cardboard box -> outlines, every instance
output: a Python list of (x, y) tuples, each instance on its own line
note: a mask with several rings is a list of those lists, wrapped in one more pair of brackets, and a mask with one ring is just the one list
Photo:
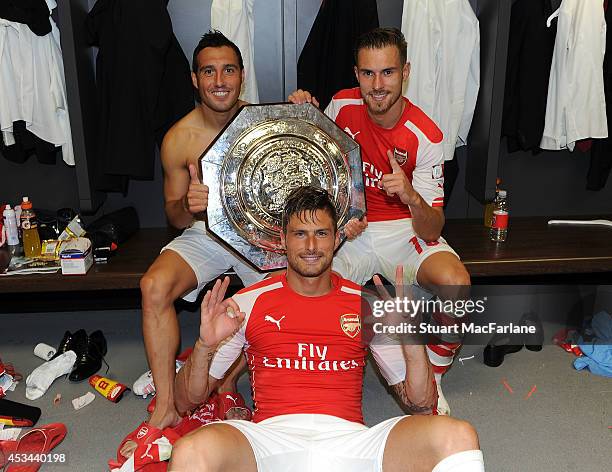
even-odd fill
[(61, 267), (63, 275), (85, 275), (93, 263), (93, 257), (90, 240), (86, 238), (74, 238), (63, 243), (59, 256), (60, 256)]

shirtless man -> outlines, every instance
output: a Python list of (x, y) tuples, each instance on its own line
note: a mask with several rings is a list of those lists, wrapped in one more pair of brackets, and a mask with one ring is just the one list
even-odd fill
[[(368, 343), (363, 328), (365, 321), (361, 286), (340, 277), (331, 270), (333, 254), (339, 243), (336, 210), (327, 191), (302, 186), (290, 195), (284, 208), (282, 242), (287, 250), (287, 272), (243, 289), (231, 298), (223, 300), (229, 280), (218, 281), (203, 299), (199, 335), (192, 353), (176, 378), (176, 400), (179, 411), (188, 411), (207, 397), (237, 357), (247, 355), (256, 408), (252, 422), (233, 420), (211, 423), (178, 440), (173, 449), (169, 471), (314, 472), (326, 471), (343, 472), (484, 472), (483, 458), (474, 428), (464, 421), (430, 414), (436, 402), (436, 388), (425, 348), (400, 339), (392, 344), (371, 340), (369, 347), (383, 375), (412, 415), (392, 418), (370, 428), (364, 425), (362, 413), (362, 386)], [(395, 273), (397, 296), (403, 298), (401, 265)], [(374, 278), (384, 299), (391, 301), (379, 278)], [(387, 313), (394, 321), (398, 313)]]
[[(199, 94), (199, 105), (174, 125), (165, 136), (161, 150), (164, 179), (165, 212), (169, 221), (174, 227), (186, 230), (165, 247), (141, 280), (143, 331), (146, 351), (156, 390), (156, 406), (148, 422), (149, 427), (162, 429), (176, 424), (180, 418), (174, 406), (175, 357), (179, 344), (179, 326), (173, 302), (180, 297), (193, 302), (202, 287), (232, 267), (247, 287), (267, 276), (249, 267), (208, 236), (202, 216), (208, 204), (208, 187), (200, 181), (197, 170), (198, 158), (244, 103), (239, 98), (244, 75), (243, 62), (239, 49), (221, 33), (213, 31), (204, 35), (194, 51), (192, 67), (192, 81)], [(237, 378), (241, 368), (238, 364), (228, 375), (219, 387), (219, 391), (235, 391)], [(133, 440), (124, 441), (120, 449), (121, 457), (129, 457), (137, 445)]]

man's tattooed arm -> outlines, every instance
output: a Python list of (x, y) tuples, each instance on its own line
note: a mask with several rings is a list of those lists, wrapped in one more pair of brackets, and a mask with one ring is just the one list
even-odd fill
[(407, 394), (405, 382), (401, 382), (391, 386), (391, 388), (401, 403), (405, 408), (409, 414), (416, 415), (429, 415), (433, 413), (433, 409), (437, 402), (437, 391), (434, 399), (429, 398), (423, 405), (417, 405), (411, 401)]
[(218, 381), (209, 375), (209, 369), (213, 359), (216, 347), (206, 347), (198, 340), (195, 345), (193, 350), (186, 362), (177, 375), (175, 381), (175, 405), (180, 413), (184, 413), (198, 406), (207, 399), (210, 394), (215, 388)]

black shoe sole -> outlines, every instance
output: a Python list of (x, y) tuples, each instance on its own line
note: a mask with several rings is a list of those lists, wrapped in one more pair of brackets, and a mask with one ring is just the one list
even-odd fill
[(525, 348), (531, 351), (537, 352), (542, 350), (542, 346), (541, 344), (533, 345), (527, 345), (526, 343)]
[(483, 360), (486, 365), (490, 367), (499, 367), (503, 362), (506, 355), (517, 352), (521, 350), (523, 346), (521, 345), (504, 345), (500, 346), (490, 345), (486, 345), (484, 352)]

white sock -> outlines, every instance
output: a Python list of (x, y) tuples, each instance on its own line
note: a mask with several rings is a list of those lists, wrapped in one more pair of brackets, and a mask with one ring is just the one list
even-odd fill
[(482, 450), (470, 450), (452, 454), (441, 461), (433, 468), (432, 472), (485, 472)]
[(54, 380), (63, 375), (70, 373), (76, 361), (77, 356), (74, 351), (68, 351), (52, 360), (44, 363), (35, 369), (26, 379), (26, 398), (33, 400), (37, 399), (44, 395)]
[(441, 382), (442, 374), (438, 373), (434, 373), (434, 377), (436, 382), (437, 388), (438, 398), (437, 411), (439, 415), (450, 416), (450, 407), (445, 397), (441, 388)]

